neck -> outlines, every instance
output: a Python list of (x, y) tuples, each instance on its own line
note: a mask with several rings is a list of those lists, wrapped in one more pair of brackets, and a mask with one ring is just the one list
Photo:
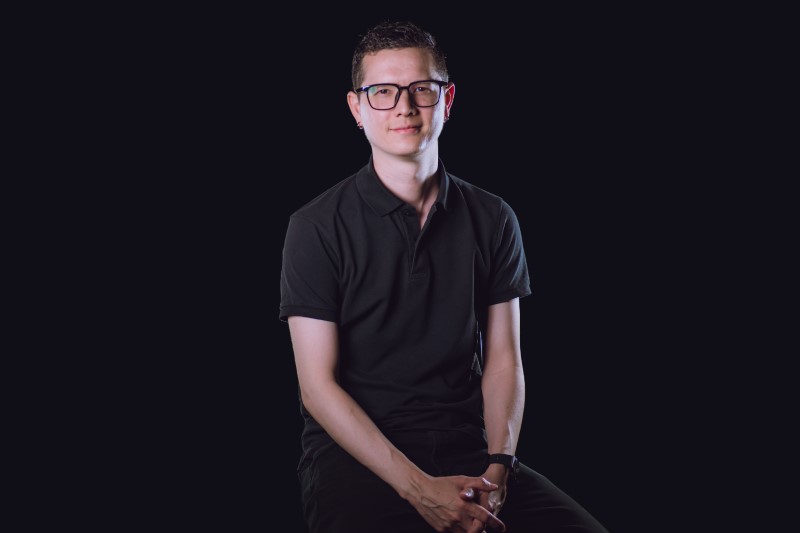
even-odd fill
[(423, 213), (433, 203), (438, 193), (438, 181), (435, 176), (438, 168), (438, 152), (411, 159), (379, 157), (379, 154), (373, 153), (373, 165), (379, 178), (386, 188), (399, 198)]

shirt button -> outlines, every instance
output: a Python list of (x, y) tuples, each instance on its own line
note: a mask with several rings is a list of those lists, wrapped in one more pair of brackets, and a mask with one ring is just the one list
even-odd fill
[(416, 211), (412, 209), (406, 209), (402, 211), (405, 216), (412, 216), (416, 215)]

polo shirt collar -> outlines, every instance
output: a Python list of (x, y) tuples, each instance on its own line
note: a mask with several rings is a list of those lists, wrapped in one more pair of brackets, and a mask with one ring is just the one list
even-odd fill
[[(398, 198), (385, 187), (375, 172), (371, 156), (369, 162), (356, 174), (356, 185), (361, 196), (374, 212), (380, 216), (385, 216), (406, 203)], [(447, 210), (450, 196), (450, 178), (445, 170), (442, 160), (439, 158), (437, 173), (440, 179), (438, 195), (435, 203)]]

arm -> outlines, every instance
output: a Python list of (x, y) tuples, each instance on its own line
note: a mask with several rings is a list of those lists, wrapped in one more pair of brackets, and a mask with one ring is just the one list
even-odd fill
[(386, 438), (366, 413), (338, 383), (336, 377), (339, 354), (338, 329), (334, 322), (296, 316), (288, 318), (302, 400), (308, 411), (340, 446), (396, 490), (399, 495), (413, 505), (426, 521), (438, 531), (448, 531), (457, 524), (472, 533), (483, 529), (477, 525), (483, 523), (504, 529), (502, 522), (480, 505), (459, 497), (467, 488), (482, 491), (494, 490), (496, 486), (486, 484), (483, 479), (458, 476), (436, 478), (428, 475), (416, 466)]
[[(502, 453), (514, 455), (516, 448), (524, 410), (525, 386), (521, 357), (520, 340), (520, 320), (519, 299), (515, 298), (509, 301), (490, 306), (488, 310), (485, 366), (482, 379), (482, 390), (484, 401), (484, 417), (488, 440), (488, 453)], [(499, 489), (490, 495), (487, 502), (482, 495), (481, 503), (497, 514), (505, 499), (508, 473), (503, 465), (492, 464), (488, 468), (484, 477), (499, 485)]]

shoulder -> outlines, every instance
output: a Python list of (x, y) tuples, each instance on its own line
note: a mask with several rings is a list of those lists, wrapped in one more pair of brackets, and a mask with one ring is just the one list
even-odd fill
[(507, 201), (500, 196), (452, 174), (448, 172), (451, 183), (456, 192), (471, 211), (480, 213), (495, 221), (505, 218), (510, 217), (516, 218), (513, 210)]
[(290, 215), (290, 219), (302, 219), (317, 224), (326, 224), (330, 222), (345, 205), (352, 201), (353, 197), (357, 193), (355, 185), (355, 173), (334, 185), (312, 199), (297, 209)]

